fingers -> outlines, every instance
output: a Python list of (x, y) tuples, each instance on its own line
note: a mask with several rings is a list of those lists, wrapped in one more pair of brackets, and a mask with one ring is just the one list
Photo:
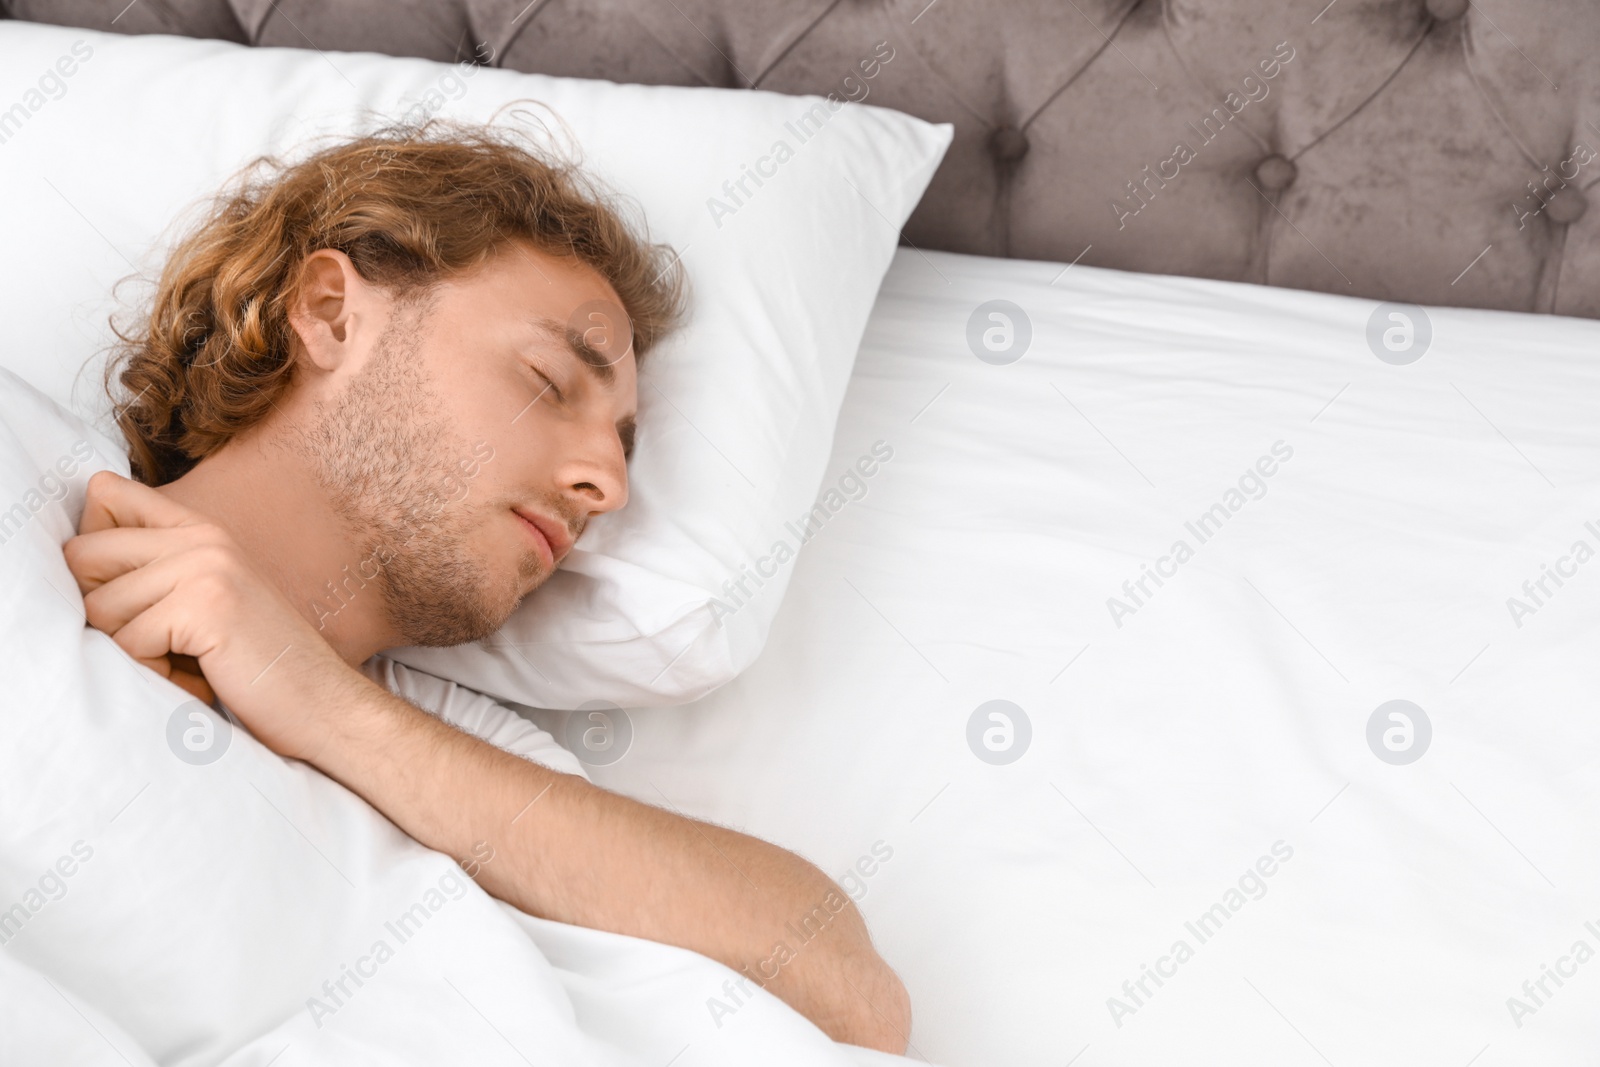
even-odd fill
[(215, 701), (215, 694), (194, 657), (181, 654), (151, 654), (154, 649), (171, 647), (171, 629), (156, 611), (146, 611), (142, 617), (144, 621), (137, 627), (122, 626), (112, 637), (114, 642), (133, 658), (209, 705)]
[(67, 541), (62, 549), (81, 592), (86, 593), (127, 573), (155, 562), (204, 545), (220, 543), (213, 528), (207, 525), (192, 525), (179, 528), (114, 527), (81, 534)]
[(172, 662), (166, 655), (152, 658), (135, 658), (139, 663), (165, 678), (171, 678), (173, 673)]
[[(84, 602), (88, 624), (114, 637), (130, 622), (170, 594), (193, 565), (182, 554), (153, 562), (147, 565), (131, 564), (119, 574), (99, 584), (89, 584), (81, 573), (78, 578), (80, 589), (84, 591)], [(145, 533), (154, 531), (116, 531), (114, 532)]]
[(176, 672), (169, 654), (174, 651), (174, 617), (170, 601), (161, 601), (150, 607), (111, 634), (113, 641), (132, 657), (166, 677), (173, 678)]
[[(126, 571), (98, 585), (89, 586), (78, 569), (80, 587), (85, 589), (84, 602), (88, 624), (106, 633), (131, 657), (210, 705), (216, 697), (194, 655), (173, 650), (179, 639), (173, 621), (182, 616), (173, 614), (170, 596), (182, 580), (204, 564), (197, 560), (198, 551), (185, 551), (159, 558), (148, 564), (131, 563)], [(110, 544), (113, 540), (141, 547), (149, 540), (158, 551), (179, 531), (126, 528), (103, 530), (82, 541), (98, 541), (104, 548), (97, 560), (91, 559), (90, 567), (105, 566), (108, 559), (128, 558), (128, 544)]]
[(85, 509), (78, 529), (81, 535), (116, 527), (175, 527), (199, 521), (199, 516), (150, 487), (123, 477), (109, 470), (103, 470), (92, 476), (87, 484)]

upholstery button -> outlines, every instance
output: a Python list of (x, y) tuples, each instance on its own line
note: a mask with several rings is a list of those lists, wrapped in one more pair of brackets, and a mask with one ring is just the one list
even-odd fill
[(1556, 191), (1546, 205), (1545, 212), (1552, 222), (1562, 225), (1569, 225), (1579, 220), (1585, 213), (1587, 206), (1587, 199), (1585, 193), (1576, 187), (1570, 185)]
[(1426, 9), (1434, 19), (1442, 21), (1449, 21), (1457, 19), (1464, 15), (1470, 5), (1468, 0), (1426, 0)]
[(1026, 134), (1016, 127), (1002, 124), (996, 127), (990, 139), (990, 150), (998, 161), (1005, 164), (1014, 164), (1027, 154), (1030, 144)]
[(1279, 154), (1273, 154), (1264, 158), (1258, 165), (1255, 172), (1258, 181), (1265, 191), (1275, 193), (1287, 187), (1294, 182), (1297, 176), (1297, 167), (1293, 162)]

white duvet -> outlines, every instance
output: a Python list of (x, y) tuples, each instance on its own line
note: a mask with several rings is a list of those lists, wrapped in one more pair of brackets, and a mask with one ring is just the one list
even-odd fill
[[(696, 706), (636, 713), (633, 751), (595, 779), (778, 839), (835, 872), (888, 847), (860, 902), (885, 955), (906, 980), (915, 1009), (914, 1052), (946, 1065), (1028, 1067), (1192, 1064), (1480, 1066), (1589, 1064), (1600, 1043), (1600, 403), (1600, 323), (1517, 314), (1428, 308), (1431, 341), (1410, 364), (1425, 329), (1367, 301), (1209, 281), (901, 251), (880, 295), (842, 415), (827, 479), (835, 486), (880, 441), (894, 455), (846, 491), (804, 549), (769, 645), (753, 669)], [(1032, 328), (1026, 353), (1010, 364), (983, 362), (968, 343), (972, 312), (992, 299), (1018, 304)], [(979, 759), (1008, 741), (1006, 723), (973, 713), (999, 699), (1023, 709), (1032, 737), (1015, 763)], [(978, 349), (985, 339), (1004, 347), (1006, 323), (979, 316)]]

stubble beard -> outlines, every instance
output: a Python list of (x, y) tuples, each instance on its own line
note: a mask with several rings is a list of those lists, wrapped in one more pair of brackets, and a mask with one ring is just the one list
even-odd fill
[(318, 483), (338, 515), (351, 529), (365, 559), (388, 559), (377, 575), (389, 626), (407, 644), (439, 647), (456, 645), (488, 637), (504, 623), (542, 568), (537, 556), (523, 556), (515, 577), (498, 580), (473, 552), (466, 537), (473, 515), (456, 460), (471, 454), (471, 446), (435, 413), (445, 409), (423, 372), (420, 350), (428, 305), (398, 306), (371, 359), (333, 402), (319, 405), (313, 425), (302, 434), (302, 444), (312, 460)]

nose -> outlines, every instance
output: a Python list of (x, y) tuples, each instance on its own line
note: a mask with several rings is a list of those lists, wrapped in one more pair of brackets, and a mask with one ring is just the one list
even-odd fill
[(627, 503), (629, 490), (626, 461), (622, 444), (614, 428), (607, 427), (604, 431), (585, 435), (568, 464), (563, 480), (567, 493), (587, 516), (618, 510)]

